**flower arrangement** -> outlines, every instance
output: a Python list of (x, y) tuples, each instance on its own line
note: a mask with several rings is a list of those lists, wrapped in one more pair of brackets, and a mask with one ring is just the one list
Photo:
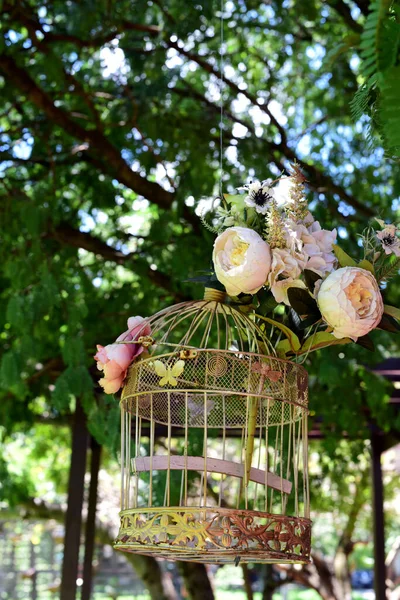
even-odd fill
[(293, 164), (289, 175), (283, 175), (276, 180), (254, 181), (238, 189), (238, 195), (224, 195), (216, 212), (215, 226), (205, 225), (218, 234), (214, 244), (213, 258), (214, 276), (224, 287), (233, 302), (250, 305), (264, 327), (270, 326), (279, 332), (275, 344), (278, 355), (285, 357), (304, 354), (325, 346), (355, 342), (373, 348), (372, 343), (367, 336), (375, 328), (396, 331), (400, 329), (400, 309), (384, 305), (380, 285), (398, 272), (400, 265), (400, 243), (398, 226), (376, 219), (379, 231), (370, 226), (361, 237), (364, 255), (358, 264), (337, 245), (337, 232), (323, 229), (309, 211), (305, 194), (305, 178), (298, 166)]
[[(202, 219), (205, 226), (218, 234), (214, 244), (213, 257), (214, 270), (207, 282), (208, 286), (222, 285), (230, 297), (229, 301), (253, 316), (263, 330), (269, 328), (268, 337), (278, 356), (291, 359), (327, 346), (355, 342), (372, 349), (373, 345), (367, 335), (375, 328), (400, 331), (400, 309), (384, 304), (380, 285), (398, 272), (400, 265), (400, 248), (399, 227), (376, 218), (379, 231), (369, 226), (361, 237), (364, 255), (358, 263), (336, 244), (337, 232), (323, 229), (309, 211), (305, 194), (305, 179), (299, 167), (294, 164), (289, 175), (284, 175), (276, 180), (255, 181), (238, 188), (239, 195), (224, 195), (216, 212), (216, 224), (212, 227)], [(124, 383), (128, 368), (152, 343), (150, 324), (140, 316), (128, 318), (128, 330), (119, 336), (115, 342), (105, 347), (98, 345), (95, 357), (98, 369), (105, 375), (99, 382), (107, 394), (116, 393)], [(173, 381), (182, 366), (179, 361), (171, 372), (156, 364), (161, 381)]]

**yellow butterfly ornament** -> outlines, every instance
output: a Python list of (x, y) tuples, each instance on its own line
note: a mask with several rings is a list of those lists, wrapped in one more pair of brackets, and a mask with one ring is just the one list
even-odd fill
[(171, 386), (176, 387), (178, 382), (177, 379), (183, 372), (185, 365), (185, 360), (179, 360), (172, 366), (164, 364), (161, 360), (156, 360), (153, 364), (156, 374), (161, 378), (158, 384), (162, 387), (169, 384)]

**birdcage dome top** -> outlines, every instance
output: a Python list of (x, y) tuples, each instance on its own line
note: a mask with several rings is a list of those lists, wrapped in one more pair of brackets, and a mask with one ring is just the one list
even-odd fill
[(262, 354), (275, 353), (263, 331), (249, 315), (230, 304), (225, 303), (225, 294), (217, 290), (208, 289), (205, 293), (204, 299), (184, 302), (165, 308), (146, 320), (146, 324), (151, 325), (151, 336), (154, 340), (154, 347), (151, 353), (159, 354), (172, 349), (179, 350), (187, 348), (205, 349), (211, 347), (221, 350), (238, 350), (244, 352), (258, 352)]
[[(152, 419), (159, 423), (182, 427), (187, 423), (190, 427), (224, 427), (239, 428), (245, 426), (246, 414), (244, 407), (249, 397), (261, 398), (258, 421), (262, 422), (266, 419), (272, 426), (300, 418), (302, 412), (307, 409), (307, 373), (301, 366), (276, 357), (264, 332), (251, 316), (226, 303), (221, 292), (212, 289), (203, 300), (186, 302), (164, 309), (146, 320), (146, 325), (151, 327), (151, 336), (141, 336), (139, 331), (138, 338), (127, 343), (141, 343), (148, 350), (130, 367), (121, 398), (125, 408), (147, 419)], [(287, 408), (283, 413), (277, 402), (286, 404)]]

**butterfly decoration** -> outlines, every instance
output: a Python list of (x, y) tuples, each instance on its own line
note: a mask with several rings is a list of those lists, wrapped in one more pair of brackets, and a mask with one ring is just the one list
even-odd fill
[(168, 385), (176, 387), (178, 382), (177, 379), (183, 372), (185, 365), (185, 360), (178, 360), (173, 366), (164, 364), (161, 360), (156, 360), (153, 364), (155, 372), (161, 378), (158, 384), (162, 387)]
[(251, 369), (254, 373), (255, 372), (259, 373), (265, 377), (266, 377), (272, 382), (277, 382), (282, 377), (282, 373), (279, 371), (273, 370), (265, 363), (263, 363), (259, 362), (252, 365)]

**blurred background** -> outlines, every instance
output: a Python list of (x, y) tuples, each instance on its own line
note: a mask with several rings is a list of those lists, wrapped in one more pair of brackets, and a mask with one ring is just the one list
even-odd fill
[[(125, 329), (128, 316), (147, 316), (173, 303), (202, 296), (202, 284), (189, 281), (209, 270), (214, 235), (200, 223), (203, 212), (212, 222), (212, 199), (218, 195), (221, 175), (224, 191), (231, 193), (250, 178), (276, 177), (296, 160), (307, 177), (310, 209), (328, 230), (336, 226), (341, 247), (357, 256), (360, 235), (372, 217), (399, 222), (400, 173), (399, 168), (400, 125), (399, 6), (386, 0), (229, 1), (137, 0), (2, 0), (1, 9), (0, 68), (0, 208), (1, 230), (0, 317), (1, 323), (0, 410), (0, 598), (7, 600), (87, 599), (196, 600), (304, 600), (395, 599), (400, 597), (400, 373), (399, 338), (385, 332), (373, 332), (374, 347), (333, 347), (306, 359), (310, 377), (310, 467), (313, 532), (313, 563), (305, 567), (279, 565), (211, 568), (114, 553), (110, 547), (118, 527), (118, 454), (120, 421), (118, 399), (102, 394), (93, 358), (96, 343), (109, 344)], [(400, 279), (393, 278), (384, 300), (399, 307)], [(223, 173), (219, 164), (222, 139)]]

